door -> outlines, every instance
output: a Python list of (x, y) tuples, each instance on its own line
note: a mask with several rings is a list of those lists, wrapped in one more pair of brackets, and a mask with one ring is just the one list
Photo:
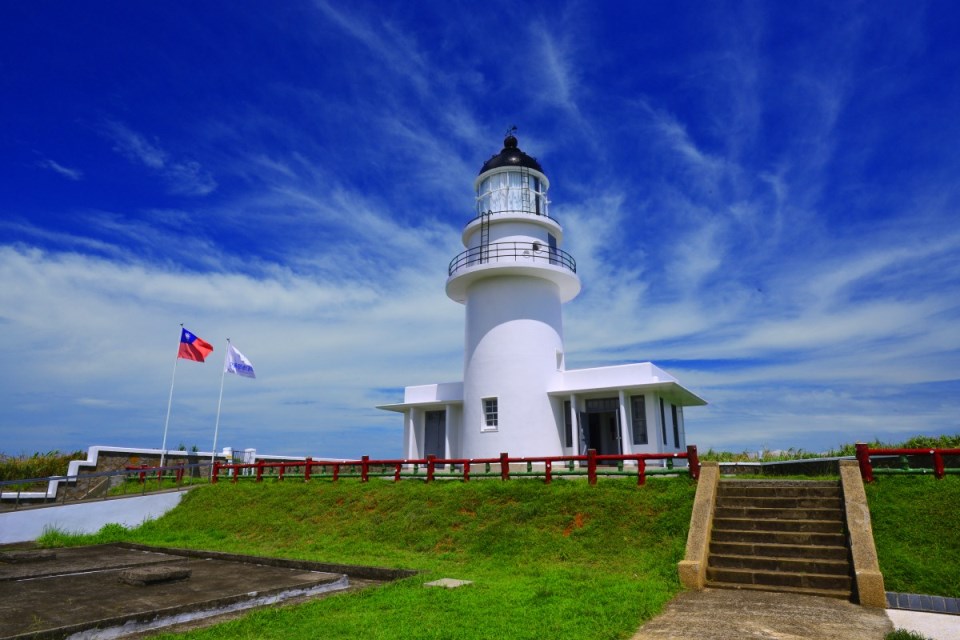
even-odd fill
[(445, 435), (445, 410), (429, 411), (425, 412), (425, 431), (424, 456), (434, 455), (438, 458), (445, 458), (445, 443), (446, 439)]
[(619, 402), (617, 398), (605, 398), (586, 401), (586, 411), (581, 414), (581, 421), (585, 443), (585, 449), (594, 449), (601, 455), (614, 455), (622, 453), (619, 407)]

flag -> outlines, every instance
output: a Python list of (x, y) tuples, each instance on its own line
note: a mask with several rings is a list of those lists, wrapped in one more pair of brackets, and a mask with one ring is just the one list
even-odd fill
[(211, 344), (201, 339), (187, 330), (182, 328), (178, 357), (179, 358), (201, 362), (204, 362), (206, 356), (210, 354), (214, 349)]
[(230, 343), (225, 359), (225, 372), (231, 373), (250, 378), (256, 378), (255, 373), (251, 362)]

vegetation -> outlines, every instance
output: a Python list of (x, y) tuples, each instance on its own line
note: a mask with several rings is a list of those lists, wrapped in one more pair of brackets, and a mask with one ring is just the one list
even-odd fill
[[(680, 590), (675, 566), (683, 554), (695, 486), (687, 477), (650, 479), (644, 488), (630, 480), (604, 479), (594, 487), (580, 480), (546, 484), (536, 481), (413, 482), (286, 482), (206, 485), (187, 493), (179, 506), (163, 517), (130, 531), (113, 524), (94, 536), (73, 537), (50, 531), (40, 542), (49, 546), (121, 541), (324, 561), (420, 569), (425, 572), (416, 577), (361, 592), (341, 595), (290, 608), (263, 610), (212, 629), (190, 633), (197, 638), (299, 638), (303, 637), (356, 638), (617, 638), (628, 637)], [(422, 588), (422, 583), (444, 577), (472, 580), (474, 585), (453, 590)]]
[(926, 636), (904, 629), (898, 629), (890, 633), (885, 638), (885, 640), (933, 640)]
[(941, 480), (926, 476), (882, 476), (866, 486), (866, 490), (880, 565), (887, 591), (930, 594), (952, 597), (960, 597), (960, 489), (960, 476), (948, 476)]
[(22, 454), (18, 456), (10, 456), (0, 452), (0, 481), (40, 478), (57, 475), (65, 475), (68, 470), (68, 465), (71, 460), (86, 459), (86, 454), (81, 451), (66, 454), (56, 450), (43, 453), (35, 453), (29, 456)]
[[(792, 460), (831, 457), (853, 456), (856, 452), (856, 443), (848, 443), (834, 449), (816, 453), (794, 448), (772, 451), (766, 448), (756, 452), (748, 451), (738, 452), (716, 451), (711, 448), (705, 452), (700, 452), (699, 456), (701, 460), (724, 462), (778, 462)], [(916, 436), (898, 443), (888, 443), (875, 439), (867, 443), (872, 448), (960, 448), (960, 433), (952, 435), (928, 436)]]

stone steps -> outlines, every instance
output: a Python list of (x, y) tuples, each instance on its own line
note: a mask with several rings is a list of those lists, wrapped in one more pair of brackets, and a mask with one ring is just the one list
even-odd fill
[(707, 574), (709, 580), (737, 584), (751, 584), (772, 587), (783, 586), (820, 589), (843, 592), (849, 597), (852, 581), (851, 576), (841, 576), (805, 572), (785, 571), (761, 571), (753, 568), (745, 569), (720, 568), (708, 567)]
[(848, 558), (849, 553), (846, 547), (842, 546), (808, 545), (733, 542), (712, 542), (710, 548), (710, 555), (741, 555), (761, 557), (785, 557), (844, 560)]
[(741, 530), (715, 530), (711, 542), (755, 543), (782, 545), (837, 547), (845, 547), (845, 536), (841, 533), (798, 532), (786, 531)]
[(771, 508), (757, 506), (753, 507), (718, 507), (715, 510), (715, 518), (740, 518), (764, 520), (776, 519), (827, 520), (842, 518), (843, 514), (842, 508)]
[(852, 572), (846, 535), (843, 506), (839, 483), (833, 482), (721, 480), (718, 489), (707, 568), (707, 587), (784, 591), (849, 599), (852, 593)]
[(754, 569), (766, 571), (809, 572), (817, 574), (841, 576), (849, 578), (849, 565), (846, 560), (826, 559), (813, 559), (793, 557), (768, 556), (764, 557), (732, 555), (714, 555), (711, 559), (711, 565), (718, 569)]
[(812, 532), (821, 533), (843, 533), (842, 523), (839, 523), (835, 520), (780, 520), (776, 519), (768, 520), (740, 518), (714, 518), (713, 523), (714, 528), (726, 530), (751, 531), (749, 530), (768, 531)]
[(838, 497), (808, 496), (792, 496), (788, 497), (772, 496), (724, 496), (717, 499), (716, 508), (742, 508), (787, 509), (825, 509), (829, 510), (842, 509), (842, 500)]

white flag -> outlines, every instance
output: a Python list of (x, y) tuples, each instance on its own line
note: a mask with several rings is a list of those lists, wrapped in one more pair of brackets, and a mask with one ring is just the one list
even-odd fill
[(227, 350), (225, 361), (225, 372), (231, 373), (250, 378), (256, 378), (255, 373), (251, 362), (231, 344), (230, 344)]

